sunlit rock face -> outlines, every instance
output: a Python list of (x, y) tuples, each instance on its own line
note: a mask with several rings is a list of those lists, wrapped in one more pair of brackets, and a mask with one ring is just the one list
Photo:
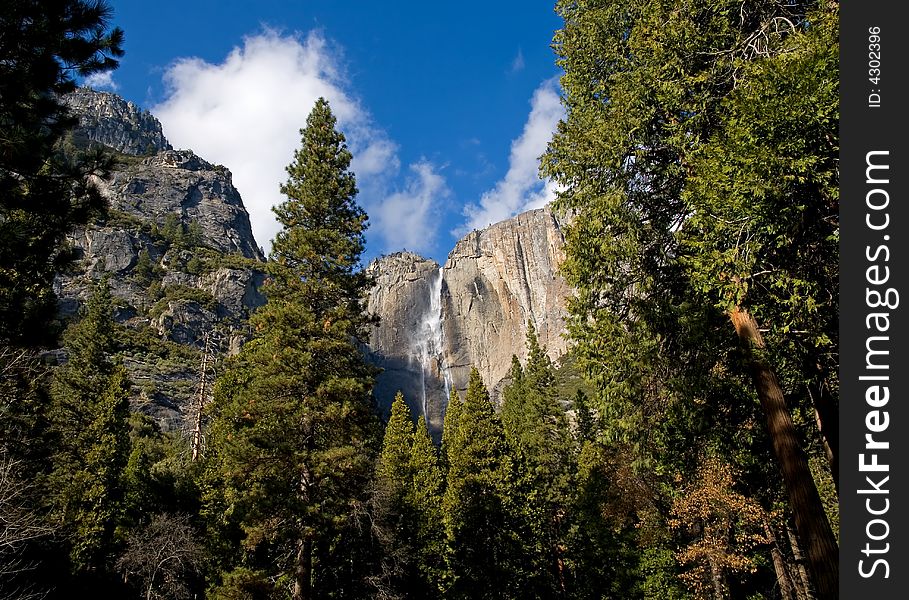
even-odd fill
[(172, 149), (165, 137), (160, 123), (156, 118), (133, 103), (111, 93), (94, 91), (88, 88), (80, 88), (63, 98), (70, 110), (79, 120), (79, 124), (73, 134), (82, 141), (90, 141), (106, 146), (124, 154), (133, 155), (152, 155), (164, 150)]
[(375, 260), (368, 268), (377, 281), (369, 297), (368, 308), (382, 319), (368, 342), (371, 360), (384, 370), (377, 383), (376, 396), (387, 411), (396, 391), (401, 390), (414, 414), (425, 414), (431, 430), (439, 435), (450, 388), (465, 390), (472, 365), (476, 367), (495, 398), (511, 364), (512, 354), (525, 360), (527, 323), (534, 323), (540, 341), (554, 360), (566, 351), (565, 327), (566, 301), (572, 291), (556, 270), (563, 256), (564, 238), (558, 218), (547, 208), (531, 211), (467, 235), (457, 243), (443, 266), (412, 253), (398, 253)]
[(387, 411), (397, 391), (401, 391), (414, 415), (426, 415), (430, 430), (439, 431), (446, 397), (446, 369), (442, 362), (441, 296), (443, 280), (439, 265), (433, 261), (409, 252), (401, 252), (382, 257), (371, 263), (367, 270), (377, 281), (369, 296), (368, 311), (380, 317), (379, 325), (370, 334), (368, 355), (371, 361), (382, 370), (377, 379), (375, 394), (383, 408)]

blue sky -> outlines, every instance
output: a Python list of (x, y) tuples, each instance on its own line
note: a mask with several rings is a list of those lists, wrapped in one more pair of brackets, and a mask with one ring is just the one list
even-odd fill
[(143, 2), (112, 0), (114, 23), (125, 30), (125, 57), (110, 77), (92, 80), (93, 88), (111, 90), (151, 111), (162, 121), (167, 137), (176, 148), (193, 148), (202, 158), (228, 166), (250, 212), (257, 241), (267, 249), (276, 227), (268, 207), (282, 199), (276, 190), (299, 142), (299, 131), (316, 97), (327, 96), (352, 149), (360, 193), (358, 199), (370, 215), (367, 258), (405, 248), (442, 261), (461, 234), (551, 200), (553, 188), (536, 177), (537, 160), (563, 111), (558, 99), (558, 69), (549, 43), (561, 24), (551, 1), (414, 3), (203, 0)]

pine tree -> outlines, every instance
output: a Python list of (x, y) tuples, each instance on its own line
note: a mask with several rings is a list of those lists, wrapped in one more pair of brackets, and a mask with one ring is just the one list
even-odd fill
[(496, 414), (478, 371), (474, 368), (471, 372), (465, 400), (456, 413), (456, 427), (451, 435), (447, 453), (449, 465), (443, 502), (443, 516), (447, 547), (446, 560), (448, 569), (445, 596), (452, 598), (510, 598), (519, 596), (521, 577), (518, 565), (521, 553), (514, 511), (509, 495), (513, 480), (512, 464), (508, 452), (501, 422)]
[(427, 426), (425, 417), (421, 416), (417, 424), (410, 453), (410, 468), (412, 476), (412, 486), (410, 498), (415, 520), (414, 551), (414, 561), (416, 568), (415, 579), (410, 586), (412, 598), (426, 598), (435, 596), (438, 592), (438, 580), (444, 572), (444, 533), (441, 507), (442, 503), (444, 482), (437, 449), (433, 442)]
[(548, 355), (539, 344), (533, 324), (528, 322), (527, 337), (528, 360), (524, 369), (514, 357), (511, 372), (512, 383), (505, 389), (502, 416), (507, 442), (514, 454), (519, 480), (518, 490), (525, 518), (533, 540), (533, 548), (528, 554), (535, 566), (531, 571), (536, 580), (532, 586), (538, 597), (563, 597), (568, 594), (569, 578), (566, 563), (566, 542), (571, 525), (570, 511), (573, 501), (574, 449), (565, 412), (556, 395), (554, 370)]
[(438, 578), (444, 569), (443, 556), (443, 534), (441, 513), (442, 487), (443, 483), (437, 450), (428, 431), (425, 418), (421, 417), (415, 430), (403, 395), (399, 392), (395, 397), (377, 465), (374, 504), (374, 523), (380, 534), (383, 553), (382, 573), (375, 585), (380, 594), (410, 598), (432, 597), (438, 593)]
[(587, 395), (582, 389), (578, 389), (573, 400), (573, 407), (575, 414), (576, 428), (576, 437), (579, 444), (583, 444), (586, 441), (593, 441), (597, 433), (596, 420), (590, 405), (590, 401)]
[(382, 447), (376, 466), (376, 480), (374, 496), (374, 520), (380, 532), (380, 540), (383, 550), (383, 568), (378, 588), (385, 593), (405, 593), (415, 574), (414, 562), (416, 517), (412, 504), (413, 472), (411, 466), (411, 451), (414, 436), (411, 415), (402, 393), (398, 391), (392, 404), (390, 417), (386, 427)]
[(223, 595), (232, 585), (253, 586), (288, 585), (295, 600), (334, 594), (356, 595), (364, 581), (359, 569), (367, 548), (358, 541), (358, 516), (367, 502), (368, 479), (377, 444), (378, 422), (369, 398), (374, 370), (365, 363), (356, 343), (365, 338), (372, 320), (364, 312), (364, 297), (370, 281), (359, 265), (367, 217), (355, 201), (357, 191), (353, 174), (348, 170), (351, 157), (326, 100), (319, 99), (301, 131), (302, 143), (288, 169), (289, 179), (281, 188), (288, 199), (274, 210), (283, 229), (276, 235), (268, 268), (267, 302), (250, 320), (256, 336), (243, 349), (217, 383), (206, 496), (207, 510), (218, 545), (224, 553)]
[(109, 29), (111, 10), (107, 2), (80, 0), (8, 2), (0, 14), (0, 128), (4, 133), (0, 138), (0, 343), (36, 345), (46, 341), (48, 326), (57, 309), (51, 283), (55, 274), (71, 257), (62, 246), (65, 236), (75, 225), (84, 224), (94, 210), (104, 205), (100, 195), (91, 183), (88, 175), (103, 175), (111, 164), (96, 154), (79, 158), (62, 156), (57, 144), (76, 123), (59, 99), (75, 88), (74, 77), (109, 71), (118, 65), (116, 58), (122, 55), (123, 32), (117, 28)]
[(450, 392), (449, 397), (444, 416), (443, 429), (441, 439), (441, 454), (440, 458), (443, 471), (447, 473), (449, 466), (449, 451), (455, 438), (458, 425), (458, 419), (462, 403), (460, 396), (457, 390), (452, 388)]
[(126, 503), (124, 473), (130, 452), (129, 431), (129, 384), (123, 366), (108, 353), (115, 347), (110, 291), (106, 281), (102, 281), (88, 301), (82, 318), (67, 329), (63, 337), (69, 360), (55, 372), (52, 388), (51, 418), (57, 449), (53, 457), (53, 472), (50, 477), (54, 514), (71, 536), (70, 560), (75, 573), (104, 573), (115, 549), (115, 529), (122, 524)]
[(385, 429), (385, 433), (382, 447), (378, 460), (376, 469), (378, 478), (382, 481), (399, 488), (394, 495), (403, 497), (411, 479), (410, 468), (410, 450), (413, 443), (413, 423), (409, 409), (402, 394), (399, 390), (396, 395), (392, 404), (390, 417)]

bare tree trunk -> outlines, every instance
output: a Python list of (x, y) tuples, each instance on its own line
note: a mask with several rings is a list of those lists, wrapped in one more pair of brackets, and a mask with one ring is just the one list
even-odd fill
[(202, 426), (203, 412), (206, 404), (207, 386), (207, 373), (209, 360), (210, 344), (209, 332), (204, 333), (204, 345), (200, 368), (199, 383), (199, 392), (195, 408), (195, 417), (191, 440), (191, 459), (194, 463), (200, 459), (202, 451)]
[(307, 538), (299, 541), (298, 546), (298, 550), (295, 563), (294, 584), (292, 600), (311, 600), (312, 596), (312, 541)]
[(722, 571), (713, 559), (713, 557), (708, 555), (708, 562), (710, 567), (711, 581), (714, 591), (714, 596), (715, 600), (726, 600), (727, 598), (725, 580)]
[(781, 594), (782, 600), (796, 600), (796, 598), (793, 584), (790, 578), (788, 570), (779, 548), (775, 534), (765, 518), (763, 525), (771, 550), (771, 555)]
[(820, 600), (838, 600), (838, 547), (825, 514), (824, 509), (805, 456), (802, 450), (778, 380), (769, 365), (764, 352), (764, 342), (754, 318), (744, 309), (737, 307), (728, 313), (739, 337), (748, 353), (753, 381), (767, 422), (768, 430), (776, 457), (780, 467), (799, 535), (807, 545), (808, 565)]
[(814, 600), (814, 595), (811, 589), (810, 583), (804, 561), (798, 541), (794, 533), (787, 527), (786, 529), (799, 577), (799, 581), (800, 585), (798, 586), (800, 600)]

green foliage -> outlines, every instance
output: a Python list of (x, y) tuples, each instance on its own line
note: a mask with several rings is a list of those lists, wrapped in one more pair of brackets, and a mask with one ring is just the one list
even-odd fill
[[(587, 415), (596, 415), (601, 431), (592, 439), (624, 449), (623, 462), (647, 482), (644, 489), (655, 498), (656, 524), (666, 520), (665, 507), (678, 483), (701, 470), (700, 455), (724, 455), (740, 474), (745, 497), (758, 499), (768, 508), (780, 499), (779, 475), (767, 467), (769, 445), (743, 356), (725, 311), (745, 306), (767, 329), (768, 357), (777, 368), (786, 393), (807, 411), (809, 395), (835, 406), (837, 358), (828, 351), (836, 342), (836, 235), (837, 75), (836, 6), (826, 3), (799, 4), (697, 0), (681, 9), (669, 2), (599, 0), (591, 3), (560, 2), (556, 8), (566, 22), (553, 41), (562, 67), (567, 119), (560, 124), (543, 161), (543, 172), (561, 184), (558, 205), (574, 215), (566, 233), (565, 276), (579, 291), (570, 301), (570, 333), (577, 342), (578, 361), (594, 388), (581, 430), (588, 430)], [(641, 537), (646, 553), (666, 546)]]
[(377, 594), (398, 595), (409, 598), (431, 597), (438, 594), (438, 579), (444, 568), (441, 505), (443, 484), (437, 451), (433, 443), (424, 418), (420, 418), (415, 432), (407, 405), (399, 391), (394, 400), (376, 470), (376, 482), (373, 502), (375, 527), (379, 528), (383, 555), (382, 577), (376, 580), (375, 586)]
[[(679, 233), (683, 262), (701, 301), (727, 310), (732, 305), (746, 305), (760, 325), (768, 327), (764, 335), (771, 361), (793, 406), (809, 414), (812, 425), (816, 407), (825, 427), (822, 432), (834, 449), (837, 444), (838, 344), (839, 188), (839, 142), (837, 133), (839, 114), (838, 11), (820, 6), (807, 16), (810, 26), (803, 26), (778, 43), (766, 59), (748, 62), (740, 71), (741, 83), (721, 102), (717, 130), (692, 154), (692, 167), (683, 196), (692, 216)], [(808, 434), (817, 441), (817, 431)]]
[(0, 341), (36, 345), (47, 340), (48, 325), (56, 309), (51, 283), (56, 272), (72, 258), (63, 245), (64, 238), (74, 225), (86, 223), (92, 213), (105, 204), (90, 181), (89, 175), (103, 176), (112, 164), (96, 151), (77, 157), (63, 157), (55, 146), (75, 123), (58, 98), (75, 88), (74, 77), (109, 71), (117, 66), (116, 57), (122, 56), (123, 31), (109, 28), (110, 8), (104, 1), (55, 0), (48, 2), (16, 2), (5, 6), (0, 17), (0, 128), (4, 133), (0, 142)]
[(0, 455), (8, 460), (19, 462), (29, 477), (46, 467), (47, 445), (36, 442), (46, 437), (48, 425), (47, 421), (48, 397), (47, 384), (48, 366), (42, 362), (36, 352), (25, 351), (0, 344)]
[(444, 482), (438, 452), (429, 433), (425, 418), (421, 417), (418, 422), (410, 451), (410, 468), (412, 476), (412, 486), (410, 498), (415, 520), (413, 549), (417, 574), (411, 585), (412, 597), (429, 597), (438, 592), (438, 580), (444, 572), (444, 536), (442, 512), (441, 508)]
[(389, 420), (386, 426), (382, 448), (378, 458), (376, 470), (378, 478), (381, 484), (398, 488), (390, 492), (396, 503), (401, 501), (406, 492), (406, 487), (411, 477), (410, 466), (410, 449), (413, 444), (413, 423), (409, 409), (404, 400), (403, 395), (399, 390), (393, 401)]
[(158, 231), (159, 234), (166, 247), (174, 245), (182, 246), (185, 234), (185, 227), (180, 216), (174, 213), (167, 213), (164, 218), (163, 223)]
[(138, 254), (136, 263), (133, 272), (134, 278), (142, 285), (150, 285), (156, 274), (155, 269), (155, 265), (152, 261), (149, 253), (147, 249), (143, 248)]
[(185, 266), (186, 273), (198, 275), (212, 272), (222, 268), (231, 269), (245, 269), (260, 270), (264, 267), (260, 261), (244, 257), (242, 254), (226, 254), (209, 248), (201, 247), (194, 248), (192, 257)]
[(69, 360), (56, 371), (52, 385), (51, 419), (56, 443), (50, 489), (54, 490), (51, 502), (55, 517), (71, 536), (70, 551), (71, 567), (76, 574), (107, 569), (116, 545), (115, 532), (125, 515), (125, 488), (124, 473), (130, 453), (129, 430), (129, 386), (123, 366), (108, 355), (114, 341), (110, 293), (106, 281), (102, 281), (87, 303), (82, 318), (68, 328), (63, 337)]
[(181, 215), (174, 213), (169, 213), (164, 216), (163, 221), (160, 225), (156, 223), (151, 226), (150, 235), (160, 250), (164, 252), (171, 248), (180, 249), (199, 249), (204, 242), (204, 238), (201, 226), (197, 221), (193, 220), (186, 223)]
[(159, 332), (148, 325), (133, 327), (116, 327), (115, 332), (117, 345), (134, 354), (143, 353), (147, 356), (156, 356), (177, 366), (190, 364), (194, 365), (198, 363), (199, 357), (199, 351), (189, 346), (161, 338)]
[(458, 426), (459, 415), (462, 403), (457, 390), (453, 388), (450, 391), (449, 397), (444, 416), (443, 430), (441, 440), (441, 461), (443, 469), (447, 474), (450, 464), (449, 455), (449, 451), (453, 444)]
[(516, 511), (510, 500), (510, 493), (514, 480), (513, 466), (507, 449), (503, 427), (494, 410), (487, 391), (477, 370), (472, 368), (465, 400), (456, 412), (456, 423), (447, 452), (448, 466), (445, 491), (442, 505), (447, 547), (446, 559), (448, 571), (445, 594), (451, 598), (510, 598), (519, 596), (522, 579), (520, 572), (520, 546)]
[(415, 434), (409, 409), (399, 391), (393, 403), (376, 469), (376, 482), (373, 502), (375, 527), (379, 529), (383, 555), (382, 577), (374, 584), (379, 594), (400, 595), (404, 597), (430, 597), (437, 592), (435, 578), (439, 575), (441, 542), (439, 506), (441, 499), (441, 480), (435, 448), (422, 418)]
[(540, 346), (532, 323), (528, 323), (527, 338), (528, 359), (525, 368), (513, 357), (511, 376), (512, 383), (505, 389), (501, 416), (508, 445), (513, 451), (518, 477), (517, 493), (524, 518), (534, 543), (525, 553), (531, 563), (532, 588), (535, 594), (544, 597), (556, 597), (567, 590), (569, 575), (564, 568), (566, 543), (571, 526), (570, 508), (573, 503), (574, 481), (574, 443), (569, 431), (566, 414), (555, 393), (554, 369), (544, 349)]
[(349, 165), (351, 156), (326, 101), (318, 100), (302, 132), (302, 145), (288, 169), (289, 181), (281, 188), (289, 198), (274, 210), (284, 228), (275, 238), (265, 305), (251, 317), (255, 336), (229, 364), (217, 383), (204, 494), (213, 542), (222, 558), (222, 596), (245, 573), (267, 573), (272, 581), (318, 595), (362, 593), (364, 573), (358, 572), (369, 546), (357, 532), (357, 516), (367, 500), (367, 485), (377, 444), (377, 420), (369, 401), (374, 372), (364, 361), (355, 340), (364, 336), (371, 319), (365, 316), (363, 303), (369, 280), (358, 268), (366, 216), (353, 200), (356, 189)]
[(153, 318), (156, 318), (166, 311), (170, 302), (189, 301), (194, 302), (209, 310), (214, 311), (217, 306), (217, 301), (209, 291), (196, 287), (190, 286), (183, 284), (175, 284), (164, 287), (162, 297), (149, 308), (148, 315)]
[(98, 220), (99, 223), (112, 228), (119, 228), (137, 232), (148, 230), (150, 231), (151, 227), (148, 222), (137, 216), (115, 208), (109, 208)]

